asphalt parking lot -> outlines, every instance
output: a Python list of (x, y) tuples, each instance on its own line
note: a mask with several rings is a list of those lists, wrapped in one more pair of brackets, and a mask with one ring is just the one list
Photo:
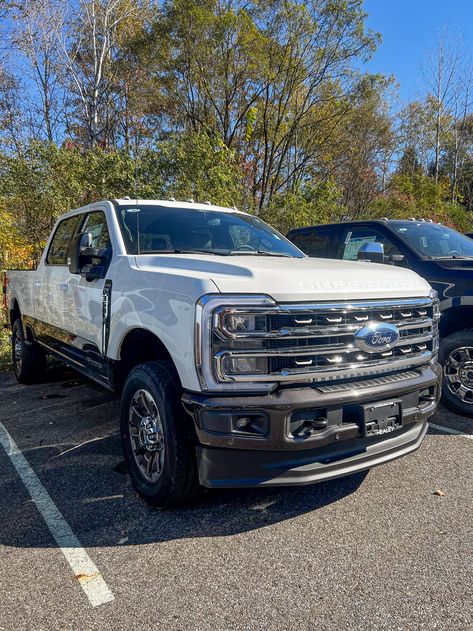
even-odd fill
[[(473, 423), (442, 408), (433, 419), (434, 426), (418, 452), (361, 475), (309, 487), (206, 492), (197, 504), (168, 512), (151, 508), (136, 496), (124, 468), (117, 429), (118, 402), (113, 395), (71, 372), (58, 374), (53, 382), (27, 387), (18, 385), (10, 374), (0, 373), (0, 419), (7, 450), (0, 445), (0, 630), (154, 629), (173, 630), (451, 629), (473, 629)], [(39, 503), (32, 500), (27, 485), (43, 491)], [(83, 558), (89, 559), (93, 572), (80, 572)], [(63, 531), (58, 544), (47, 524)], [(99, 581), (95, 605), (90, 596)]]

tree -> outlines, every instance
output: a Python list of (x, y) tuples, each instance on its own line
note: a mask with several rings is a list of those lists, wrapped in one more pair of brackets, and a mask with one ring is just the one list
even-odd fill
[(451, 119), (449, 115), (451, 106), (455, 102), (455, 98), (458, 73), (462, 62), (463, 52), (458, 44), (450, 40), (445, 32), (439, 39), (435, 48), (430, 52), (428, 66), (428, 84), (430, 88), (430, 99), (434, 113), (435, 120), (434, 133), (434, 164), (433, 169), (436, 184), (439, 180), (442, 143)]
[(29, 81), (34, 88), (28, 92), (27, 100), (30, 110), (29, 114), (31, 137), (40, 140), (45, 139), (50, 142), (59, 140), (64, 95), (60, 87), (59, 81), (61, 72), (59, 63), (57, 34), (63, 19), (62, 8), (58, 0), (36, 0), (32, 2), (25, 0), (19, 0), (12, 5), (11, 13), (14, 25), (10, 36), (13, 47), (22, 54), (27, 63), (22, 65)]
[(243, 5), (236, 0), (196, 2), (192, 0), (176, 0), (165, 5), (157, 33), (168, 38), (170, 52), (167, 61), (167, 68), (160, 85), (168, 96), (169, 112), (175, 124), (186, 130), (205, 131), (220, 137), (228, 148), (237, 150), (242, 155), (254, 206), (260, 210), (271, 201), (272, 196), (297, 186), (304, 178), (349, 107), (348, 98), (357, 84), (352, 72), (353, 62), (368, 58), (375, 47), (379, 36), (364, 29), (365, 16), (360, 0), (324, 0), (260, 3), (253, 0)]
[(420, 162), (418, 159), (415, 147), (411, 146), (407, 146), (402, 154), (397, 166), (396, 173), (400, 175), (405, 175), (409, 176), (420, 175), (422, 174), (422, 167)]
[(117, 52), (117, 43), (120, 29), (125, 23), (138, 15), (142, 9), (141, 4), (135, 0), (82, 0), (75, 11), (71, 10), (60, 35), (62, 47), (63, 60), (70, 80), (68, 88), (72, 96), (73, 116), (79, 126), (75, 130), (87, 147), (106, 146), (110, 145), (118, 125), (120, 95), (118, 91), (119, 82), (116, 72), (115, 63)]

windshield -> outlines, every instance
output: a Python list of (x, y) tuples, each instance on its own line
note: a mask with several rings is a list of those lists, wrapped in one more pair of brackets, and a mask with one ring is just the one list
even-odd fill
[(404, 222), (396, 222), (390, 222), (390, 228), (400, 235), (404, 240), (424, 258), (442, 258), (469, 257), (473, 258), (473, 239), (466, 236), (452, 229), (436, 223), (408, 221)]
[(305, 256), (298, 248), (262, 221), (256, 217), (236, 212), (229, 212), (188, 208), (142, 205), (121, 206), (117, 207), (117, 214), (128, 254), (166, 253), (202, 253), (226, 256), (230, 255), (281, 256), (301, 258)]

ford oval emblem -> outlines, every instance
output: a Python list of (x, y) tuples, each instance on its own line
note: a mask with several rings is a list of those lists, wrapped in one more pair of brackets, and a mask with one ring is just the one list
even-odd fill
[(400, 337), (398, 328), (393, 325), (386, 323), (377, 323), (375, 322), (357, 331), (354, 336), (355, 343), (358, 348), (363, 351), (372, 353), (380, 351), (385, 351), (394, 347), (397, 343)]

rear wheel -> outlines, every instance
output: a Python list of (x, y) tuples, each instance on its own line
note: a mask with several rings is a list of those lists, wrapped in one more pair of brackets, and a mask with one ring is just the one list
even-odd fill
[(464, 330), (452, 334), (441, 340), (439, 359), (443, 367), (443, 381), (442, 400), (448, 407), (465, 416), (473, 416), (473, 330)]
[(150, 503), (157, 506), (166, 507), (189, 501), (196, 495), (199, 489), (195, 451), (194, 446), (187, 436), (185, 414), (180, 397), (180, 388), (174, 368), (170, 362), (149, 362), (135, 367), (129, 374), (122, 393), (121, 408), (121, 433), (123, 450), (132, 482), (140, 494)]
[(36, 343), (32, 341), (28, 341), (25, 337), (21, 320), (19, 317), (13, 324), (11, 341), (12, 347), (12, 363), (16, 378), (20, 383), (29, 384), (41, 382), (44, 378), (46, 367), (46, 355), (42, 348)]

